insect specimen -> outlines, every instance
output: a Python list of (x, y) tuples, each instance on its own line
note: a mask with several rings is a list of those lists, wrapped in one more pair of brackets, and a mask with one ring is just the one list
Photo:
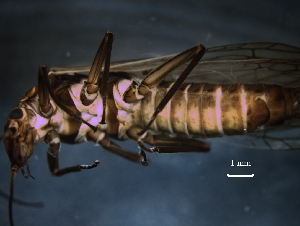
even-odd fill
[[(25, 178), (31, 177), (28, 161), (32, 154), (35, 143), (45, 141), (49, 147), (47, 157), (51, 173), (56, 176), (94, 168), (100, 163), (97, 159), (92, 165), (76, 165), (60, 169), (58, 163), (58, 153), (61, 142), (73, 144), (88, 141), (98, 143), (104, 148), (127, 159), (147, 165), (147, 157), (144, 151), (159, 153), (194, 152), (208, 152), (210, 145), (196, 138), (219, 137), (225, 135), (242, 135), (255, 132), (260, 129), (272, 127), (284, 124), (285, 129), (295, 128), (298, 116), (298, 94), (300, 88), (293, 86), (299, 82), (300, 48), (274, 43), (254, 43), (231, 45), (206, 49), (200, 44), (179, 54), (137, 61), (119, 62), (111, 63), (110, 59), (113, 37), (112, 32), (107, 32), (101, 43), (91, 67), (71, 68), (49, 68), (40, 65), (38, 77), (38, 86), (31, 88), (22, 98), (16, 107), (11, 111), (2, 136), (11, 165), (12, 170), (9, 209), (11, 226), (13, 224), (12, 207), (14, 179), (19, 169)], [(283, 138), (272, 138), (265, 132), (261, 137), (268, 148), (291, 149), (299, 147), (297, 140), (290, 140)], [(126, 140), (131, 139), (136, 141), (140, 150), (139, 154), (127, 151), (113, 142), (112, 139)], [(255, 147), (255, 142), (251, 141), (251, 145)]]

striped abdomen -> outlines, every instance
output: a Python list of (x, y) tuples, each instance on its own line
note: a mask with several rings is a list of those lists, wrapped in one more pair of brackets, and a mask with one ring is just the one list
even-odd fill
[[(298, 106), (298, 100), (295, 89), (288, 89), (277, 85), (257, 84), (183, 84), (159, 115), (157, 117), (150, 129), (158, 131), (163, 131), (172, 134), (177, 134), (194, 135), (200, 137), (215, 137), (224, 135), (234, 135), (255, 132), (260, 126), (274, 126), (282, 123), (287, 119), (293, 117)], [(142, 100), (141, 107), (142, 124), (145, 125), (150, 119), (155, 108), (164, 96), (172, 83), (164, 82), (152, 94), (147, 96)]]

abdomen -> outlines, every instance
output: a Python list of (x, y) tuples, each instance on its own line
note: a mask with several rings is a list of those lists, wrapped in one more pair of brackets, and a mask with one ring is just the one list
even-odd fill
[[(292, 118), (298, 106), (298, 99), (296, 95), (296, 89), (287, 89), (277, 85), (255, 84), (183, 84), (159, 115), (151, 127), (152, 130), (165, 132), (171, 134), (176, 134), (193, 135), (199, 137), (215, 137), (225, 135), (234, 135), (255, 132), (260, 126), (272, 126), (281, 124), (287, 119)], [(150, 119), (156, 107), (165, 95), (172, 83), (164, 82), (150, 95), (142, 99), (141, 106), (141, 121), (144, 126)]]

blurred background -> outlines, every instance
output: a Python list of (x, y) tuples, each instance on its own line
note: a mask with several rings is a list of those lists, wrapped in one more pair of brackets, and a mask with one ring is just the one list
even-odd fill
[[(244, 225), (299, 225), (300, 201), (299, 197), (300, 151), (277, 152), (243, 149), (217, 143), (212, 141), (212, 150), (207, 154), (198, 154), (148, 155), (151, 161), (148, 167), (133, 163), (114, 155), (91, 143), (87, 143), (73, 146), (62, 144), (60, 155), (60, 167), (78, 164), (90, 164), (96, 159), (100, 159), (100, 165), (95, 169), (56, 178), (50, 175), (46, 161), (47, 144), (38, 144), (30, 161), (31, 173), (37, 180), (25, 180), (19, 172), (15, 185), (15, 197), (30, 202), (44, 202), (44, 208), (32, 208), (14, 204), (14, 215), (15, 225), (147, 225)], [(3, 129), (9, 113), (28, 89), (37, 84), (38, 65), (44, 64), (51, 66), (75, 66), (91, 64), (104, 33), (109, 30), (115, 35), (111, 60), (124, 60), (165, 55), (180, 52), (199, 43), (203, 43), (206, 47), (245, 42), (267, 41), (284, 43), (299, 46), (300, 26), (299, 1), (239, 1), (235, 0), (225, 1), (209, 0), (161, 1), (73, 1), (69, 0), (53, 1), (4, 1), (0, 2), (0, 117), (0, 125)], [(9, 193), (10, 164), (3, 145), (0, 157), (1, 179), (0, 190)], [(0, 217), (2, 225), (8, 225), (8, 200), (0, 196)], [(228, 178), (226, 174), (255, 174), (254, 178)], [(251, 162), (252, 167), (230, 167), (233, 159), (235, 166), (238, 161)], [(121, 144), (129, 150), (138, 152), (137, 145), (129, 141)]]

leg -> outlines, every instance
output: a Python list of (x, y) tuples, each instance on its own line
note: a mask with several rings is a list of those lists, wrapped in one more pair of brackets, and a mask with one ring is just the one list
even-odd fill
[(97, 143), (107, 150), (113, 153), (121, 156), (132, 161), (142, 163), (144, 162), (144, 158), (141, 155), (129, 152), (123, 149), (116, 144), (111, 141), (103, 132), (99, 131), (95, 132), (95, 133), (92, 131), (88, 132), (86, 136), (87, 140)]
[[(80, 97), (82, 104), (87, 106), (91, 104), (96, 98), (98, 94), (99, 87), (98, 86), (100, 79), (100, 74), (102, 67), (103, 62), (105, 61), (104, 68), (101, 85), (101, 94), (103, 101), (103, 115), (102, 119), (101, 124), (105, 124), (105, 111), (106, 105), (107, 85), (109, 73), (110, 60), (111, 48), (112, 50), (113, 35), (111, 32), (107, 32), (104, 37), (98, 50), (96, 55), (88, 77), (88, 81), (86, 83), (82, 88), (81, 92)], [(48, 74), (46, 66), (41, 66), (39, 70), (39, 90), (38, 88), (39, 96), (39, 102), (41, 110), (42, 115), (47, 118), (51, 117), (53, 110), (50, 101), (49, 94), (57, 105), (66, 112), (77, 120), (81, 121), (90, 127), (95, 132), (97, 128), (81, 118), (81, 117), (73, 112), (62, 103), (54, 94), (49, 82), (48, 78)]]
[[(123, 96), (123, 100), (128, 103), (133, 103), (142, 98), (149, 93), (151, 89), (156, 87), (174, 70), (188, 61), (192, 60), (185, 70), (178, 79), (173, 86), (176, 86), (176, 91), (177, 90), (193, 68), (195, 67), (205, 52), (205, 47), (200, 44), (183, 52), (177, 55), (155, 69), (149, 73), (145, 79), (141, 83), (138, 87), (133, 85), (125, 92)], [(179, 85), (175, 84), (180, 83)]]
[(52, 175), (58, 176), (69, 173), (82, 171), (80, 170), (85, 169), (90, 169), (94, 168), (99, 164), (99, 160), (97, 160), (91, 165), (77, 165), (60, 169), (59, 170), (58, 152), (60, 147), (60, 143), (59, 136), (55, 130), (50, 130), (47, 134), (45, 138), (45, 142), (48, 143), (49, 147), (47, 156), (49, 168)]
[(49, 118), (52, 116), (53, 112), (53, 108), (51, 104), (50, 103), (50, 98), (48, 90), (47, 82), (44, 80), (49, 78), (47, 72), (46, 67), (42, 66), (39, 68), (38, 79), (38, 91), (39, 101), (40, 111), (43, 116), (47, 118)]
[[(141, 128), (132, 128), (128, 130), (127, 135), (132, 139), (136, 140), (138, 143), (141, 149), (149, 152), (160, 153), (167, 153), (190, 152), (208, 152), (210, 149), (210, 145), (206, 143), (193, 139), (181, 138), (175, 137), (177, 138), (172, 138), (168, 136), (164, 135), (153, 135), (149, 133), (145, 133), (143, 137), (138, 136), (138, 132), (142, 130)], [(150, 145), (161, 145), (163, 146), (151, 147), (153, 148), (148, 148), (143, 145), (143, 141), (144, 142)], [(146, 155), (142, 151), (142, 154), (146, 161)]]
[[(98, 87), (100, 79), (102, 79), (100, 90), (101, 96), (103, 99), (103, 116), (101, 124), (105, 124), (105, 113), (106, 103), (107, 87), (109, 72), (110, 62), (111, 48), (112, 50), (113, 35), (111, 32), (107, 32), (104, 37), (100, 45), (89, 73), (88, 80), (82, 88), (81, 92), (80, 97), (82, 104), (87, 106), (91, 104), (96, 98), (98, 93), (99, 87)], [(101, 78), (100, 74), (102, 69), (102, 65), (105, 60), (104, 69), (102, 78)]]
[[(172, 86), (165, 96), (160, 102), (147, 125), (141, 130), (136, 134), (140, 137), (136, 138), (134, 134), (130, 134), (132, 138), (138, 141), (139, 147), (143, 150), (162, 153), (186, 152), (186, 148), (180, 145), (176, 148), (165, 147), (146, 148), (143, 144), (143, 140), (148, 139), (152, 139), (148, 142), (155, 144), (161, 142), (164, 146), (164, 144), (169, 142), (173, 145), (170, 146), (176, 146), (178, 139), (172, 139), (170, 140), (165, 137), (157, 137), (156, 141), (152, 138), (146, 138), (150, 134), (145, 134), (152, 124), (159, 113), (160, 113), (170, 100), (189, 74), (199, 62), (205, 52), (205, 48), (200, 44), (179, 54), (160, 66), (155, 69), (151, 72), (148, 75), (142, 82), (141, 85), (136, 88), (133, 86), (129, 87), (127, 91), (124, 94), (123, 99), (129, 103), (137, 101), (139, 99), (141, 99), (150, 92), (152, 88), (156, 87), (168, 74), (184, 63), (190, 60), (191, 61), (186, 68)], [(188, 139), (182, 140), (183, 144), (187, 145), (189, 147), (194, 147), (194, 148), (190, 150), (195, 150), (195, 148)], [(204, 150), (209, 150), (209, 147), (205, 144), (198, 145)], [(142, 153), (145, 157), (145, 152), (141, 152)], [(202, 143), (199, 140), (198, 144)]]
[(137, 135), (142, 136), (150, 127), (153, 122), (157, 116), (163, 109), (184, 81), (189, 74), (198, 63), (204, 54), (206, 49), (200, 44), (179, 54), (160, 66), (155, 69), (147, 75), (147, 76), (137, 88), (133, 86), (129, 87), (129, 88), (124, 94), (123, 98), (127, 103), (131, 103), (141, 99), (151, 91), (151, 89), (159, 85), (160, 82), (171, 72), (184, 63), (190, 60), (191, 61), (186, 68), (172, 86), (165, 96), (160, 102), (147, 125)]
[(57, 98), (52, 89), (49, 81), (47, 67), (43, 65), (41, 65), (39, 69), (38, 91), (41, 96), (39, 99), (40, 108), (43, 116), (49, 118), (52, 116), (52, 112), (53, 112), (51, 104), (49, 102), (49, 95), (50, 95), (57, 106), (59, 107), (71, 116), (77, 120), (82, 122), (89, 126), (93, 131), (97, 131), (97, 127), (94, 126), (89, 123), (83, 119), (81, 117), (71, 110), (63, 103)]
[[(186, 78), (193, 69), (198, 63), (204, 54), (205, 52), (205, 48), (201, 45), (197, 45), (199, 46), (194, 47), (195, 51), (189, 58), (184, 60), (185, 63), (188, 60), (192, 57), (192, 60), (173, 85), (162, 100), (161, 101), (157, 107), (150, 120), (143, 130), (138, 133), (139, 136), (141, 136), (148, 130), (155, 119), (159, 113), (160, 113), (170, 100), (178, 89), (183, 83)], [(166, 66), (172, 66), (173, 62), (170, 62), (170, 65), (166, 63)], [(183, 54), (179, 54), (172, 59), (175, 59)], [(190, 51), (188, 50), (184, 52), (183, 53)]]

